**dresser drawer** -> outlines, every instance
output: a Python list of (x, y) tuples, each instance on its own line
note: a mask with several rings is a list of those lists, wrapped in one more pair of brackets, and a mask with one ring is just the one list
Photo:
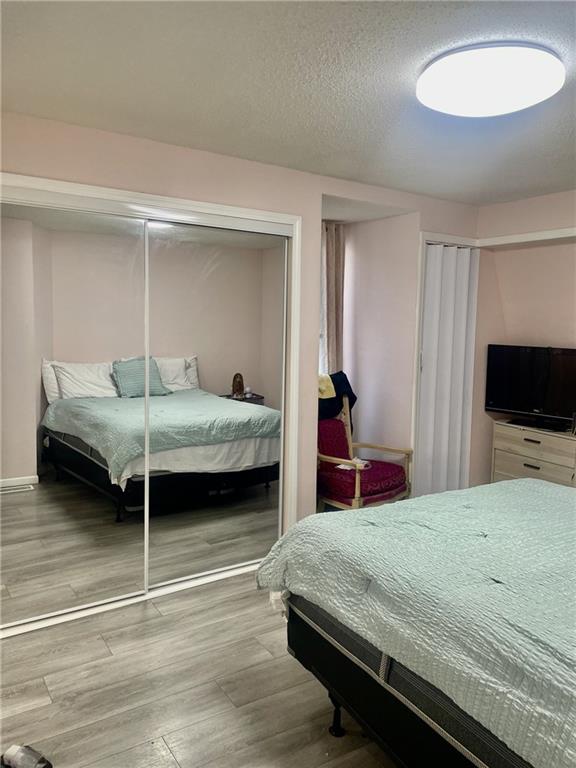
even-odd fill
[(571, 468), (548, 462), (533, 459), (527, 456), (523, 456), (495, 449), (494, 456), (494, 470), (493, 477), (494, 481), (526, 477), (542, 479), (547, 481), (569, 486), (574, 484), (574, 467)]
[(573, 470), (576, 463), (576, 441), (570, 438), (535, 430), (513, 427), (503, 424), (495, 424), (494, 433), (494, 450), (507, 451), (544, 462), (548, 462), (564, 466)]

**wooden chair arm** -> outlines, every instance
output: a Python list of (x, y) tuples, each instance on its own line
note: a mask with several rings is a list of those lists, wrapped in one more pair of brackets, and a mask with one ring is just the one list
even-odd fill
[(365, 466), (359, 465), (359, 463), (352, 460), (329, 456), (321, 454), (318, 454), (318, 460), (338, 465), (352, 466), (355, 471), (354, 475), (355, 479), (354, 488), (355, 486), (354, 498), (356, 502), (361, 496), (361, 489), (360, 472), (363, 470), (368, 469), (369, 463)]
[(366, 467), (359, 466), (358, 463), (352, 460), (329, 456), (321, 454), (318, 454), (318, 460), (330, 463), (336, 464), (340, 464), (354, 467), (360, 470), (364, 469)]
[(413, 453), (412, 449), (399, 449), (377, 444), (360, 442), (353, 442), (352, 444), (353, 448), (363, 448), (382, 451), (383, 452), (404, 455), (410, 457)]

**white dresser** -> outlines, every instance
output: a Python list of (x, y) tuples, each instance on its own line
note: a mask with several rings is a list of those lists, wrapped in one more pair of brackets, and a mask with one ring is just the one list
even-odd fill
[(503, 421), (495, 421), (493, 435), (492, 468), (492, 482), (526, 477), (537, 478), (564, 485), (576, 487), (576, 436), (569, 433), (561, 433), (509, 424)]

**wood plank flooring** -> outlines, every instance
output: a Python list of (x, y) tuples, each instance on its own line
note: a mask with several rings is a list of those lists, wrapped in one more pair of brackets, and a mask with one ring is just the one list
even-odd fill
[[(144, 527), (141, 513), (128, 514), (123, 523), (116, 523), (114, 505), (110, 500), (68, 475), (58, 483), (49, 474), (33, 491), (2, 495), (2, 511), (0, 527), (0, 584), (2, 588), (2, 623), (7, 623), (143, 590), (144, 566)], [(277, 482), (269, 491), (260, 486), (209, 499), (204, 498), (189, 509), (153, 515), (150, 521), (150, 583), (154, 584), (263, 557), (277, 538), (278, 514)]]
[(393, 764), (377, 747), (361, 735), (359, 727), (345, 716), (346, 737), (335, 739), (326, 732), (332, 714), (326, 692), (319, 683), (286, 652), (285, 620), (270, 608), (267, 595), (256, 591), (253, 573), (194, 588), (150, 601), (2, 641), (1, 750), (13, 743), (31, 744), (51, 759), (57, 768), (278, 768), (393, 768)]

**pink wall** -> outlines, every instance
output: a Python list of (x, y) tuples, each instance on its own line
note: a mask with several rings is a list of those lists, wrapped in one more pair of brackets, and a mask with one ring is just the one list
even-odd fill
[(266, 398), (266, 404), (276, 408), (281, 408), (283, 391), (284, 337), (284, 302), (283, 289), (285, 281), (285, 266), (284, 247), (262, 250), (262, 295), (260, 325), (260, 364), (262, 393)]
[(242, 371), (246, 385), (251, 385), (256, 392), (263, 387), (260, 378), (260, 326), (262, 283), (262, 258), (260, 252), (207, 246), (192, 249), (159, 242), (152, 245), (150, 255), (150, 310), (151, 348), (160, 356), (174, 356), (177, 349), (198, 353), (201, 386), (209, 391), (222, 394), (231, 390), (232, 377), (236, 371)]
[(36, 413), (37, 392), (35, 379), (30, 373), (34, 367), (36, 356), (36, 333), (34, 309), (34, 227), (30, 222), (10, 221), (3, 224), (1, 246), (2, 318), (2, 338), (1, 423), (1, 477), (32, 477), (37, 474)]
[(320, 243), (321, 198), (322, 194), (421, 212), (422, 229), (472, 237), (476, 233), (478, 209), (473, 206), (330, 177), (323, 176), (120, 134), (91, 129), (15, 113), (5, 113), (2, 118), (2, 171), (104, 186), (133, 191), (303, 215), (305, 247), (310, 235), (308, 227), (315, 231), (315, 239)]
[[(211, 392), (222, 393), (230, 391), (233, 374), (241, 370), (248, 386), (267, 395), (270, 401), (280, 402), (279, 371), (266, 359), (270, 380), (263, 375), (261, 360), (262, 313), (266, 308), (268, 325), (273, 313), (282, 316), (283, 284), (282, 269), (272, 272), (264, 287), (264, 258), (261, 250), (212, 245), (175, 243), (168, 239), (158, 239), (152, 236), (150, 250), (150, 347), (152, 355), (174, 357), (198, 355), (201, 386)], [(50, 235), (53, 295), (53, 355), (55, 359), (69, 361), (103, 361), (144, 354), (144, 283), (143, 242), (140, 237), (53, 231)], [(275, 325), (276, 337), (266, 340), (281, 352), (273, 358), (277, 369), (281, 369), (282, 329)], [(282, 253), (266, 251), (268, 261), (282, 261)]]
[(52, 231), (50, 235), (52, 267), (53, 315), (53, 355), (56, 360), (75, 362), (97, 362), (144, 354), (144, 267), (142, 238), (116, 235)]
[(298, 420), (301, 426), (299, 452), (299, 477), (293, 479), (298, 485), (300, 517), (310, 513), (315, 509), (317, 377), (320, 278), (320, 237), (323, 194), (336, 196), (419, 212), (422, 229), (472, 237), (476, 230), (477, 209), (470, 206), (348, 181), (315, 175), (113, 133), (84, 128), (23, 115), (9, 114), (4, 117), (2, 167), (4, 171), (202, 201), (296, 214), (302, 216), (302, 286), (300, 324), (301, 352)]
[(576, 225), (576, 190), (569, 191), (529, 198), (522, 200), (483, 206), (478, 209), (478, 219), (477, 236), (482, 238), (573, 227)]
[(344, 318), (344, 367), (358, 396), (358, 403), (354, 409), (355, 437), (360, 441), (382, 443), (398, 447), (411, 447), (412, 404), (417, 318), (418, 267), (420, 230), (419, 214), (409, 214), (392, 218), (346, 225), (346, 252)]
[(487, 345), (493, 343), (545, 346), (557, 346), (576, 347), (576, 246), (571, 244), (511, 249), (494, 251), (482, 250), (480, 257), (479, 286), (472, 424), (472, 440), (470, 481), (473, 486), (490, 481), (491, 449), (493, 418), (484, 411), (484, 398)]
[[(201, 387), (208, 391), (219, 394), (231, 392), (233, 373), (242, 372), (246, 386), (265, 396), (267, 405), (281, 404), (282, 327), (273, 322), (277, 316), (282, 319), (284, 274), (282, 270), (283, 252), (224, 247), (217, 245), (175, 245), (169, 242), (153, 241), (150, 250), (150, 340), (152, 353), (161, 356), (182, 356), (193, 353), (198, 355)], [(261, 339), (264, 325), (268, 334), (267, 339)]]

